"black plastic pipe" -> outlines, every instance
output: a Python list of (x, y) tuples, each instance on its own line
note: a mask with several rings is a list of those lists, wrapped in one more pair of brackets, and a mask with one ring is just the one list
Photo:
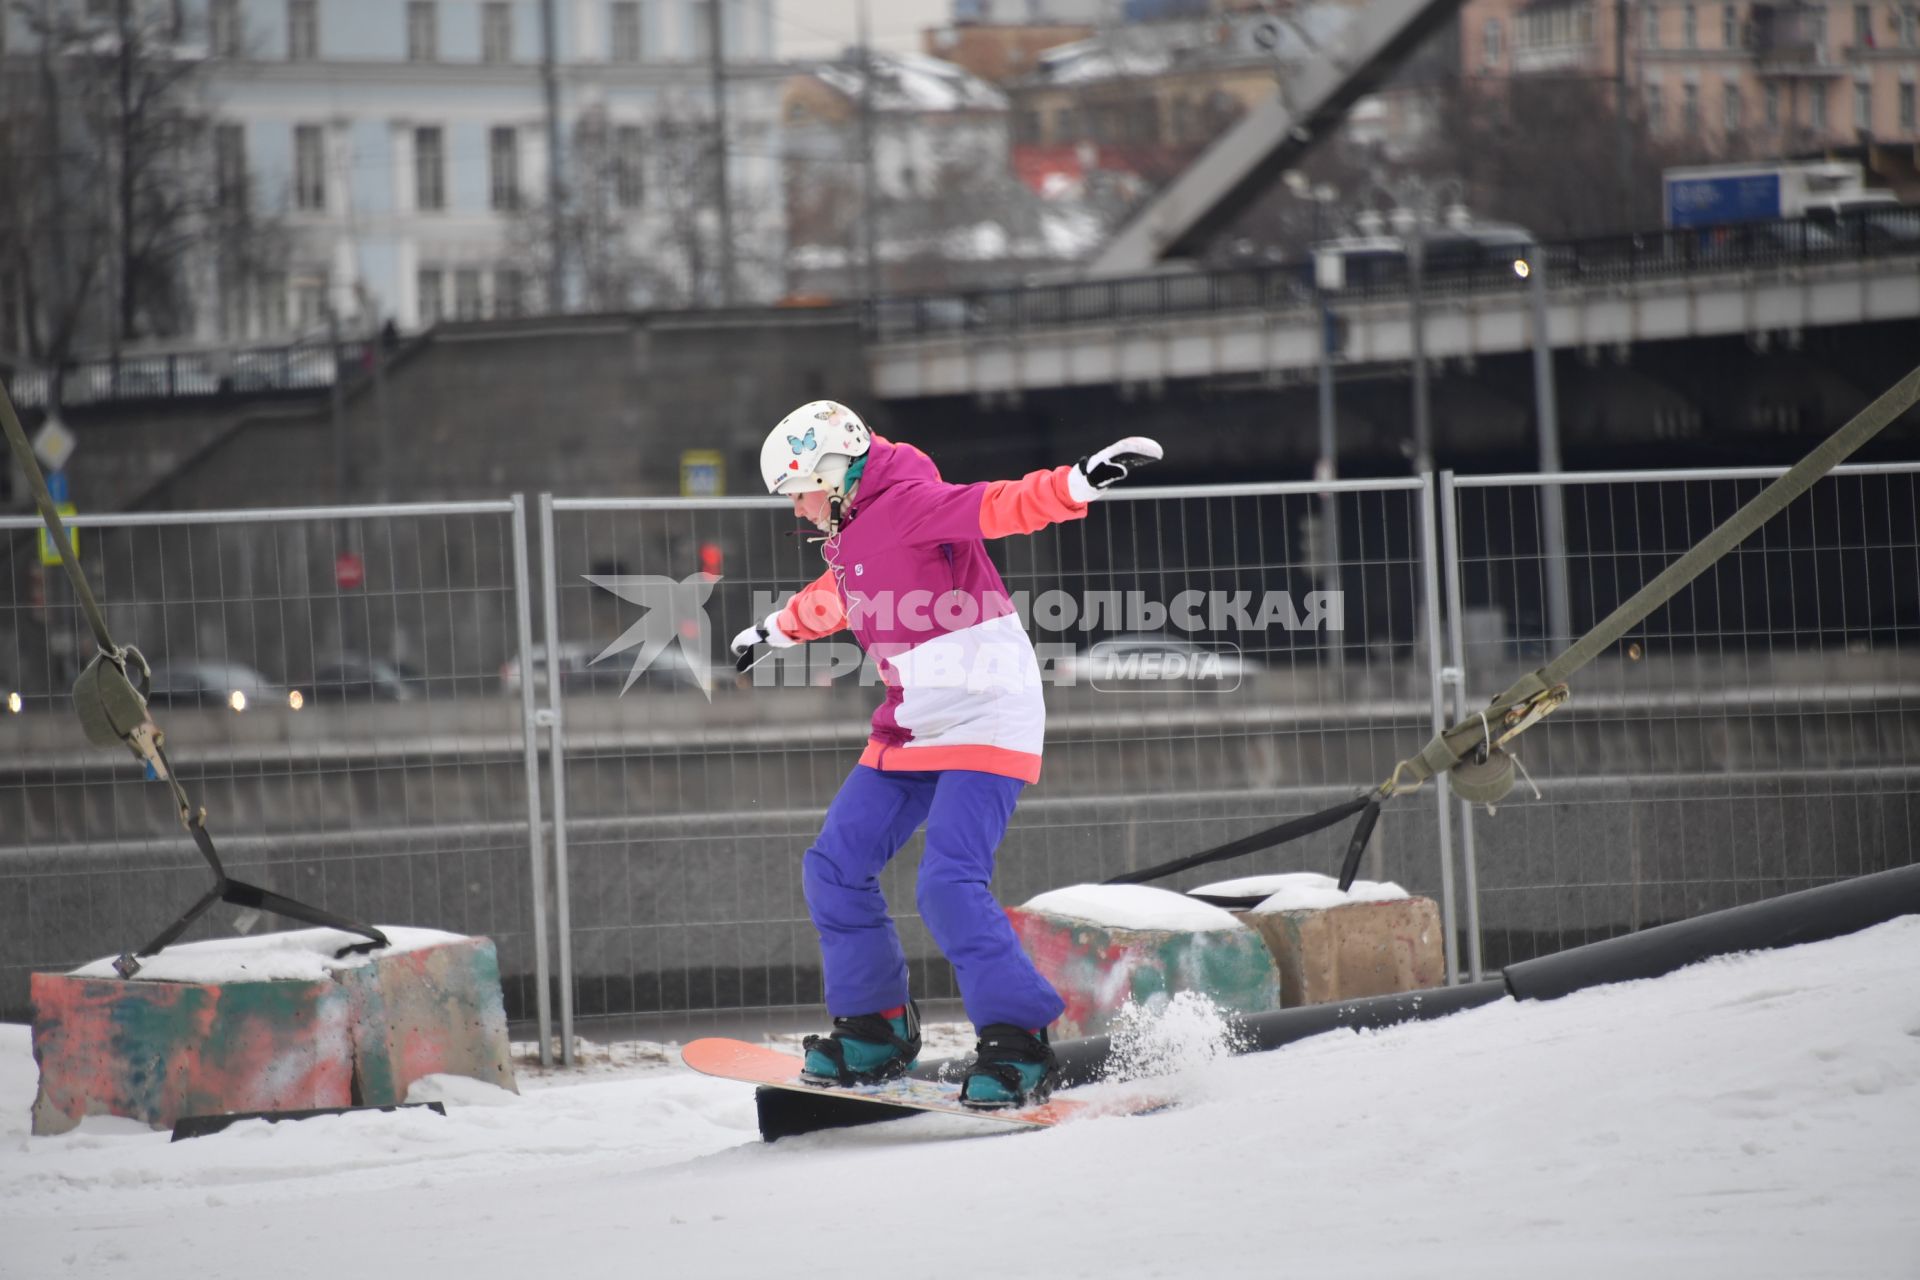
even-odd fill
[(1686, 966), (1719, 955), (1792, 946), (1843, 936), (1906, 914), (1920, 913), (1920, 863), (1703, 915), (1507, 966), (1503, 971), (1507, 987), (1516, 999), (1554, 999), (1587, 987), (1662, 976)]

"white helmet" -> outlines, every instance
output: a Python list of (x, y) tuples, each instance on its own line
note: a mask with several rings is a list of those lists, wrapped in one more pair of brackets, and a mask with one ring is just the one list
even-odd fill
[(761, 450), (761, 471), (770, 493), (784, 495), (821, 491), (844, 497), (844, 477), (852, 460), (868, 453), (872, 434), (856, 413), (836, 402), (817, 399), (790, 412), (770, 433)]

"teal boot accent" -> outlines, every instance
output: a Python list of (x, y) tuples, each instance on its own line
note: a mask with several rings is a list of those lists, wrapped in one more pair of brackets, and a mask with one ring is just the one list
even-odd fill
[(877, 1013), (836, 1019), (830, 1037), (808, 1036), (803, 1043), (806, 1055), (801, 1078), (814, 1083), (847, 1085), (876, 1083), (901, 1076), (916, 1066), (922, 1042), (917, 1005), (910, 1000), (901, 1016), (886, 1018)]
[(1009, 1024), (992, 1024), (981, 1029), (974, 1062), (962, 1085), (961, 1100), (965, 1106), (982, 1110), (1020, 1107), (1044, 1101), (1050, 1094), (1057, 1072), (1057, 1063), (1044, 1028), (1036, 1034)]

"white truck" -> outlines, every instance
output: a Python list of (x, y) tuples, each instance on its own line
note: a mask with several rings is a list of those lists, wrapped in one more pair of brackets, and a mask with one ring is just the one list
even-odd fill
[(1807, 217), (1829, 222), (1900, 206), (1900, 201), (1889, 191), (1867, 187), (1862, 165), (1845, 161), (1796, 161), (1767, 164), (1734, 164), (1670, 168), (1663, 173), (1665, 222), (1669, 228), (1690, 228)]

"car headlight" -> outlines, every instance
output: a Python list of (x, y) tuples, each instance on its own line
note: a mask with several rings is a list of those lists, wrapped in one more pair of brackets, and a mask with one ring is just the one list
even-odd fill
[(233, 690), (228, 699), (230, 707), (236, 712), (244, 712), (247, 707), (247, 698), (243, 690)]

